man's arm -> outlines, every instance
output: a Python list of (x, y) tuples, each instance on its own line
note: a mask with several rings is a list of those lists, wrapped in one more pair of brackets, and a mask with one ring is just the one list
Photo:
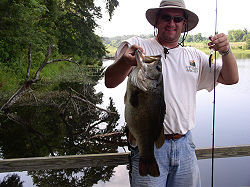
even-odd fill
[(124, 81), (124, 80), (131, 71), (133, 66), (136, 66), (137, 64), (135, 57), (135, 50), (137, 49), (143, 50), (142, 48), (136, 45), (132, 45), (131, 47), (128, 47), (128, 45), (125, 45), (121, 51), (121, 52), (116, 61), (106, 69), (105, 74), (105, 84), (107, 88), (113, 88), (117, 86), (122, 82)]
[[(219, 76), (217, 82), (228, 85), (235, 84), (239, 81), (238, 70), (236, 60), (231, 50), (229, 53), (223, 56), (222, 57), (222, 62), (223, 62), (221, 71)], [(224, 52), (224, 53), (230, 50), (230, 46), (226, 36), (226, 35), (222, 33), (209, 38), (211, 41), (208, 45), (211, 47), (209, 48), (213, 48), (217, 51)]]

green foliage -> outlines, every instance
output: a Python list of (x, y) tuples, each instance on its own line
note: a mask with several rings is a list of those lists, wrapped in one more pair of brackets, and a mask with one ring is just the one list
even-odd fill
[(199, 42), (203, 41), (202, 35), (203, 34), (199, 33), (195, 35), (194, 36), (194, 42)]
[[(103, 37), (102, 39), (105, 45), (115, 47), (117, 48), (120, 44), (121, 42), (132, 37), (137, 36), (135, 35), (127, 35), (123, 36), (109, 37)], [(142, 35), (138, 37), (145, 38), (147, 37), (145, 35)]]
[[(97, 60), (102, 58), (106, 53), (105, 47), (102, 42), (98, 36), (94, 34), (94, 28), (98, 25), (94, 22), (96, 18), (101, 18), (101, 11), (100, 7), (96, 7), (92, 1), (73, 0), (71, 1), (65, 1), (64, 8), (61, 15), (58, 19), (57, 25), (59, 29), (60, 36), (58, 42), (59, 52), (70, 55), (76, 54), (82, 58), (92, 58)], [(71, 5), (75, 3), (75, 6)]]
[(242, 42), (246, 41), (250, 33), (249, 32), (245, 27), (244, 30), (239, 29), (237, 30), (229, 30), (228, 33), (228, 40), (231, 42)]
[[(77, 55), (81, 58), (86, 58), (101, 59), (106, 53), (105, 48), (99, 36), (94, 34), (94, 30), (97, 26), (95, 20), (101, 18), (101, 8), (96, 6), (95, 5), (93, 0), (88, 1), (76, 0), (51, 0), (47, 1), (39, 0), (22, 0), (18, 1), (10, 0), (0, 1), (0, 15), (1, 19), (0, 34), (1, 41), (0, 42), (0, 62), (10, 64), (11, 66), (19, 61), (23, 61), (27, 59), (27, 52), (29, 43), (33, 43), (33, 52), (35, 53), (47, 49), (48, 45), (51, 44), (58, 45), (58, 51), (62, 54), (73, 55)], [(119, 5), (117, 0), (107, 0), (106, 5), (111, 17), (115, 8)]]
[(186, 38), (186, 42), (193, 42), (193, 35), (188, 34)]
[[(28, 53), (29, 43), (32, 43), (32, 72), (36, 71), (44, 59), (48, 46), (52, 44), (56, 46), (50, 58), (72, 57), (76, 60), (80, 60), (80, 63), (91, 65), (102, 65), (102, 59), (107, 53), (106, 49), (100, 37), (95, 34), (94, 31), (97, 26), (96, 19), (102, 18), (101, 8), (95, 5), (93, 0), (8, 0), (1, 0), (0, 3), (0, 90), (5, 89), (2, 85), (9, 81), (9, 87), (19, 84), (13, 81), (23, 79), (26, 73), (28, 64)], [(115, 9), (118, 5), (118, 0), (105, 0), (104, 2), (111, 18)]]
[(250, 50), (250, 38), (246, 40), (246, 43), (245, 48), (246, 50)]
[(1, 44), (4, 44), (4, 51), (5, 55), (0, 57), (0, 62), (8, 63), (10, 64), (19, 61), (23, 60), (25, 55), (27, 52), (28, 46), (27, 48), (29, 42), (34, 42), (40, 39), (40, 37), (37, 37), (37, 31), (35, 25), (37, 25), (39, 21), (38, 18), (42, 16), (47, 10), (45, 6), (40, 4), (36, 1), (30, 0), (24, 0), (16, 1), (10, 0), (0, 1), (0, 20), (1, 24), (0, 29)]

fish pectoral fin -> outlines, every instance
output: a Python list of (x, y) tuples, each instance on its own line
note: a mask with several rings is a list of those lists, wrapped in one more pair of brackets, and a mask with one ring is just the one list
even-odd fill
[(162, 128), (161, 132), (157, 139), (156, 138), (155, 145), (157, 149), (158, 149), (162, 147), (165, 141), (164, 132), (164, 128)]
[(137, 145), (135, 137), (134, 137), (130, 131), (129, 132), (129, 143), (133, 146), (135, 147)]

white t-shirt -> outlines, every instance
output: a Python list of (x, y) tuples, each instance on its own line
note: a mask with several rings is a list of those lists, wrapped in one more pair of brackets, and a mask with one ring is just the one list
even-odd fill
[[(164, 94), (166, 105), (166, 113), (164, 121), (164, 133), (167, 134), (177, 133), (182, 134), (186, 134), (187, 132), (195, 127), (196, 99), (196, 95), (197, 91), (204, 89), (212, 92), (214, 85), (214, 68), (209, 68), (209, 56), (202, 52), (192, 47), (179, 47), (169, 50), (169, 54), (167, 54), (165, 60), (165, 55), (162, 47), (154, 38), (148, 39), (142, 39), (137, 37), (133, 37), (122, 43), (118, 48), (116, 54), (116, 58), (118, 57), (123, 47), (127, 44), (130, 46), (134, 44), (141, 46), (144, 50), (146, 55), (148, 56), (161, 54), (163, 79), (164, 85)], [(218, 77), (222, 66), (218, 64), (216, 69), (216, 81)]]

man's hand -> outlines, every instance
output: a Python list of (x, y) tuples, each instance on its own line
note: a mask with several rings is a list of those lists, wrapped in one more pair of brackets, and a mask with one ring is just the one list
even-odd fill
[(223, 60), (222, 67), (219, 77), (218, 76), (217, 82), (228, 85), (235, 84), (239, 81), (238, 70), (236, 60), (231, 50), (230, 51), (230, 46), (227, 38), (225, 34), (224, 33), (220, 33), (212, 37), (212, 36), (208, 38), (212, 41), (208, 43), (209, 48), (212, 49), (212, 48), (216, 51), (227, 54), (222, 56), (222, 62)]
[(226, 53), (230, 48), (230, 46), (227, 38), (225, 34), (223, 33), (219, 33), (221, 34), (218, 34), (212, 37), (211, 35), (210, 37), (208, 38), (212, 41), (208, 43), (208, 45), (210, 49), (212, 48), (216, 51), (221, 51), (219, 52)]
[(126, 44), (121, 51), (119, 56), (115, 62), (106, 69), (105, 74), (105, 83), (106, 87), (111, 88), (113, 88), (117, 86), (122, 82), (124, 81), (127, 76), (131, 71), (134, 65), (135, 67), (137, 64), (135, 56), (135, 51), (138, 49), (142, 51), (143, 52), (144, 51), (140, 46), (134, 45), (133, 45), (129, 47)]
[(138, 48), (141, 52), (144, 52), (143, 48), (139, 46), (135, 45), (131, 45), (133, 46), (129, 47), (123, 55), (123, 57), (125, 61), (128, 65), (134, 66), (138, 65), (137, 64), (135, 56), (135, 52)]

